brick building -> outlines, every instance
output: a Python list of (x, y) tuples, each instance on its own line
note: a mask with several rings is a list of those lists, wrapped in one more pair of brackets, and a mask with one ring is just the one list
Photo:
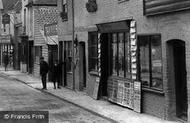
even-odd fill
[[(60, 59), (66, 63), (63, 75), (65, 79), (63, 81), (65, 86), (79, 90), (84, 90), (89, 96), (102, 98), (106, 97), (110, 101), (125, 106), (134, 110), (137, 108), (142, 110), (141, 112), (157, 116), (164, 119), (173, 120), (181, 119), (186, 121), (190, 121), (189, 96), (190, 91), (189, 80), (190, 73), (189, 58), (189, 35), (190, 27), (189, 18), (190, 10), (189, 12), (190, 3), (188, 0), (178, 1), (168, 0), (164, 2), (157, 0), (152, 1), (146, 0), (85, 0), (81, 1), (77, 0), (58, 0), (58, 8), (62, 15), (58, 23), (59, 30), (58, 34), (60, 43)], [(135, 88), (138, 87), (135, 83), (136, 81), (141, 83), (142, 88), (139, 92), (140, 104), (136, 103)]]
[[(15, 13), (14, 9), (15, 5), (19, 0), (1, 0), (1, 3), (0, 1), (2, 8), (0, 9), (1, 13), (1, 22), (0, 29), (1, 27), (0, 36), (1, 34), (0, 38), (1, 42), (0, 43), (0, 64), (4, 66), (4, 56), (8, 56), (8, 66), (13, 67), (13, 58), (14, 44), (17, 42), (14, 39), (14, 24), (15, 22), (14, 17)], [(18, 54), (14, 54), (15, 57)]]
[[(42, 55), (43, 56), (47, 62), (52, 60), (49, 59), (50, 54), (48, 53), (53, 53), (55, 57), (56, 58), (51, 57), (54, 59), (57, 59), (57, 49), (59, 48), (55, 48), (57, 47), (56, 41), (50, 40), (47, 39), (47, 35), (45, 35), (44, 26), (48, 24), (56, 23), (57, 21), (58, 14), (57, 7), (57, 0), (23, 0), (23, 16), (22, 14), (23, 20), (23, 27), (25, 31), (25, 35), (23, 37), (23, 43), (25, 48), (25, 52), (26, 60), (25, 58), (26, 64), (26, 71), (34, 75), (39, 77), (39, 66), (40, 62), (39, 59)], [(52, 47), (56, 47), (54, 48), (53, 48), (56, 53), (50, 52), (52, 51)]]

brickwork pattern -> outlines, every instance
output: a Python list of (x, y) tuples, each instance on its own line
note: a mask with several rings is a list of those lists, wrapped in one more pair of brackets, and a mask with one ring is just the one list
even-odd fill
[[(190, 45), (189, 41), (190, 37), (189, 33), (190, 31), (190, 15), (189, 17), (190, 12), (189, 10), (168, 14), (147, 17), (143, 15), (143, 0), (130, 0), (125, 2), (119, 3), (115, 0), (97, 0), (98, 10), (94, 13), (88, 13), (86, 10), (85, 5), (87, 1), (74, 0), (75, 2), (75, 32), (78, 36), (78, 41), (86, 41), (86, 56), (87, 64), (86, 66), (88, 71), (88, 32), (89, 27), (96, 27), (96, 25), (101, 23), (119, 21), (119, 20), (134, 19), (137, 23), (137, 34), (161, 34), (162, 46), (162, 52), (163, 74), (163, 81), (164, 87), (163, 91), (165, 94), (165, 96), (159, 96), (155, 94), (147, 93), (143, 94), (143, 112), (150, 114), (156, 115), (156, 116), (168, 119), (170, 114), (175, 112), (175, 100), (174, 91), (172, 86), (170, 86), (174, 84), (169, 80), (169, 76), (168, 58), (170, 57), (167, 53), (167, 44), (166, 42), (172, 39), (179, 39), (186, 42), (186, 63), (187, 77), (188, 99), (188, 103), (190, 106), (190, 49)], [(95, 76), (91, 76), (87, 70), (87, 91), (89, 95), (92, 95), (92, 92), (95, 81)], [(59, 30), (61, 30), (65, 27), (69, 27), (69, 24), (60, 22), (59, 19)], [(188, 110), (188, 117), (190, 117), (190, 107)], [(58, 35), (61, 37), (62, 32)], [(158, 101), (157, 99), (158, 98), (162, 101)], [(68, 36), (70, 34), (64, 34)], [(61, 9), (59, 5), (59, 9)], [(63, 32), (65, 31), (60, 31)]]

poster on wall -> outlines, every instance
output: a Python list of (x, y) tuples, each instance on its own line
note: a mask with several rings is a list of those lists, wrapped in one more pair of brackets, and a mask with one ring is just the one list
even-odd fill
[(141, 113), (141, 82), (137, 81), (134, 81), (134, 97), (133, 95), (134, 109), (133, 110), (139, 113)]
[(96, 79), (93, 92), (93, 97), (94, 99), (98, 99), (99, 83), (100, 81), (99, 77), (96, 77)]

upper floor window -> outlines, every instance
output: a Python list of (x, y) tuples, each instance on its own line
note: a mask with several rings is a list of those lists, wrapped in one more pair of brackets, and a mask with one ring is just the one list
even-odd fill
[(62, 0), (62, 9), (61, 16), (63, 21), (67, 20), (68, 18), (68, 7), (67, 0)]

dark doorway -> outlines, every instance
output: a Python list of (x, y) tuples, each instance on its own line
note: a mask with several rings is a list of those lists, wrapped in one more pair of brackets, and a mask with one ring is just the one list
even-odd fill
[(63, 86), (64, 85), (63, 80), (64, 74), (63, 76), (64, 71), (63, 73), (64, 69), (64, 65), (63, 54), (63, 41), (59, 41), (59, 63), (63, 64), (62, 65), (61, 71), (60, 76), (61, 74), (60, 79), (60, 85)]
[(171, 57), (172, 58), (173, 56), (173, 64), (174, 68), (173, 68), (175, 84), (176, 107), (176, 113), (177, 117), (181, 118), (185, 120), (186, 120), (187, 116), (187, 89), (186, 72), (186, 64), (185, 47), (185, 42), (178, 40), (171, 40), (173, 41), (169, 41), (170, 46), (172, 47), (173, 53)]
[[(55, 60), (58, 60), (58, 46), (56, 45), (49, 45), (48, 48), (48, 60), (49, 68), (52, 69), (53, 65)], [(48, 74), (48, 79), (49, 81), (53, 81), (53, 74), (51, 70), (50, 70)]]
[(108, 48), (109, 44), (108, 46), (109, 42), (108, 44), (109, 40), (109, 36), (108, 33), (102, 33), (100, 37), (101, 49), (101, 56), (100, 58), (101, 64), (100, 68), (101, 66), (101, 73), (100, 84), (101, 92), (100, 90), (101, 96), (107, 96), (107, 81), (109, 73), (108, 66), (109, 66), (108, 61), (109, 57), (108, 59)]
[(71, 82), (72, 80), (71, 77), (73, 76), (72, 73), (73, 75), (72, 70), (72, 41), (64, 41), (64, 86), (72, 86), (68, 84), (72, 83)]
[(29, 62), (29, 66), (28, 64), (29, 68), (28, 67), (29, 71), (28, 70), (29, 74), (30, 74), (34, 73), (33, 72), (34, 58), (33, 60), (34, 57), (33, 55), (34, 53), (34, 47), (33, 46), (34, 42), (33, 41), (29, 41), (29, 57), (28, 55)]
[(82, 90), (86, 88), (86, 61), (85, 57), (86, 59), (85, 52), (85, 42), (80, 42), (79, 45), (79, 67), (80, 65), (79, 70), (79, 84), (80, 82), (79, 86), (79, 90)]

